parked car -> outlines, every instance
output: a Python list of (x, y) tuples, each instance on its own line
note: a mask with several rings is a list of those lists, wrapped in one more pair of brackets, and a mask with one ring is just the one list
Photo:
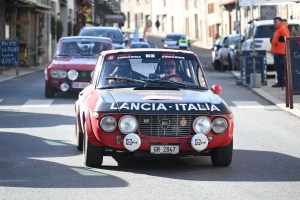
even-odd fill
[(124, 49), (125, 47), (125, 43), (123, 38), (123, 34), (121, 29), (117, 27), (110, 27), (99, 26), (95, 26), (91, 27), (82, 27), (78, 35), (81, 36), (92, 36), (103, 37), (107, 37), (111, 39), (113, 43), (114, 47), (114, 49)]
[(134, 42), (133, 40), (131, 48), (151, 48), (150, 44), (147, 42)]
[(222, 69), (225, 69), (230, 70), (234, 69), (234, 64), (233, 66), (234, 60), (234, 48), (239, 39), (242, 37), (240, 34), (233, 34), (226, 36), (224, 39), (224, 43), (222, 47), (221, 53), (221, 57), (220, 62), (221, 60)]
[[(178, 42), (181, 38), (182, 36), (186, 37), (186, 34), (184, 33), (170, 33), (166, 35), (165, 39), (162, 39), (162, 42), (164, 42), (164, 48), (167, 49), (180, 49), (179, 46)], [(189, 47), (190, 45), (190, 40), (189, 42)]]
[(158, 156), (161, 154), (210, 156), (213, 166), (229, 166), (232, 160), (233, 144), (234, 116), (230, 108), (219, 95), (222, 91), (221, 85), (213, 85), (210, 90), (199, 59), (194, 52), (160, 49), (126, 49), (121, 52), (116, 50), (106, 51), (100, 55), (90, 84), (81, 91), (75, 104), (76, 127), (75, 131), (76, 139), (76, 146), (78, 150), (83, 150), (83, 156), (84, 164), (89, 167), (101, 167), (104, 156), (117, 155), (153, 154)]
[(217, 39), (213, 45), (212, 44), (211, 51), (211, 63), (214, 68), (214, 62), (217, 52), (220, 47), (220, 43), (219, 45), (220, 41), (220, 39)]
[[(256, 51), (257, 50), (265, 50), (266, 52), (266, 62), (269, 70), (274, 70), (273, 66), (274, 62), (273, 58), (270, 51), (271, 49), (270, 37), (272, 36), (275, 31), (275, 27), (273, 21), (274, 20), (263, 20), (259, 21), (252, 21), (245, 34), (245, 39), (242, 46), (242, 51), (252, 51), (254, 46)], [(300, 22), (297, 20), (288, 20), (288, 27), (292, 36), (300, 36), (300, 25), (299, 27)], [(254, 41), (255, 44), (253, 44), (253, 39)]]
[(233, 63), (233, 68), (237, 70), (240, 70), (240, 64), (241, 66), (240, 59), (242, 46), (242, 42), (244, 39), (244, 35), (241, 35), (241, 38), (239, 38), (234, 47), (233, 54), (233, 60), (232, 65)]
[(222, 48), (224, 44), (225, 38), (228, 36), (226, 35), (222, 36), (219, 40), (217, 40), (211, 49), (212, 57), (212, 64), (214, 69), (218, 70), (222, 70), (221, 56)]
[(78, 36), (71, 37), (64, 37), (59, 40), (57, 46), (54, 56), (52, 60), (49, 65), (45, 68), (44, 72), (45, 82), (45, 97), (54, 97), (56, 92), (60, 91), (65, 92), (69, 91), (78, 92), (80, 91), (90, 83), (92, 73), (95, 67), (96, 62), (98, 57), (101, 50), (98, 46), (101, 42), (102, 46), (102, 52), (113, 49), (113, 45), (112, 41), (108, 38), (102, 37)]

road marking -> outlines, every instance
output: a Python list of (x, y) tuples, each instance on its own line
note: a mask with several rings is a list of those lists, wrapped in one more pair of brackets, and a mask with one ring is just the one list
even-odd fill
[(66, 146), (68, 145), (60, 142), (59, 142), (47, 140), (42, 140), (49, 145), (58, 146)]
[(260, 104), (256, 101), (232, 101), (233, 105), (234, 104), (239, 108), (264, 108), (266, 107)]
[(36, 100), (30, 99), (32, 100), (28, 100), (24, 105), (23, 103), (22, 107), (49, 107), (50, 105), (54, 100)]
[(87, 176), (107, 176), (107, 174), (102, 174), (104, 173), (89, 170), (80, 168), (70, 168), (73, 170), (77, 172), (82, 175)]

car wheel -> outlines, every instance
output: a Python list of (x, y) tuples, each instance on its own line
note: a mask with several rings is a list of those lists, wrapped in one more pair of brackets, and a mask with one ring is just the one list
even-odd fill
[(86, 125), (84, 128), (84, 132), (83, 139), (84, 137), (83, 150), (83, 156), (84, 164), (88, 167), (99, 167), (102, 165), (104, 153), (104, 147), (94, 146), (96, 145), (91, 144), (88, 140), (86, 128)]
[(213, 165), (216, 166), (229, 166), (231, 164), (233, 151), (233, 138), (232, 141), (226, 146), (213, 149), (212, 148), (211, 160)]
[(84, 150), (83, 149), (83, 133), (79, 131), (79, 126), (77, 117), (76, 116), (75, 129), (75, 136), (76, 144), (75, 142), (76, 148), (80, 151)]
[(231, 59), (230, 55), (228, 55), (228, 70), (233, 70), (232, 60)]
[(55, 94), (55, 92), (53, 88), (48, 88), (50, 87), (45, 86), (45, 96), (48, 98), (53, 98)]

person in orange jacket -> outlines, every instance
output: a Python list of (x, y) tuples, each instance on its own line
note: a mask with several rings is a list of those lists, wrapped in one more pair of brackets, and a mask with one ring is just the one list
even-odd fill
[(290, 32), (283, 22), (282, 18), (278, 17), (276, 17), (273, 19), (276, 30), (273, 36), (271, 43), (271, 53), (273, 54), (274, 62), (274, 67), (277, 73), (277, 83), (271, 86), (274, 87), (280, 87), (284, 86), (283, 80), (284, 66), (285, 48), (285, 37), (286, 37), (290, 36)]

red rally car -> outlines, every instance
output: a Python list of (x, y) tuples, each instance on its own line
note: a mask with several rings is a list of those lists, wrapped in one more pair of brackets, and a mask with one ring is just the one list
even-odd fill
[(193, 52), (176, 50), (154, 49), (127, 49), (106, 51), (100, 55), (90, 84), (81, 91), (75, 104), (76, 124), (76, 146), (78, 150), (83, 150), (84, 165), (91, 167), (98, 167), (102, 165), (103, 157), (119, 153), (132, 155), (140, 153), (152, 154), (191, 155), (211, 156), (212, 164), (216, 166), (229, 166), (232, 160), (233, 142), (234, 116), (230, 108), (219, 95), (222, 91), (221, 85), (213, 85), (209, 90), (199, 58)]
[(79, 92), (90, 83), (91, 75), (95, 67), (97, 60), (99, 54), (104, 51), (113, 49), (113, 44), (110, 38), (102, 37), (78, 36), (72, 37), (64, 37), (59, 40), (54, 56), (52, 60), (44, 72), (45, 80), (45, 97), (54, 97), (56, 92), (60, 91), (64, 92), (71, 91)]

